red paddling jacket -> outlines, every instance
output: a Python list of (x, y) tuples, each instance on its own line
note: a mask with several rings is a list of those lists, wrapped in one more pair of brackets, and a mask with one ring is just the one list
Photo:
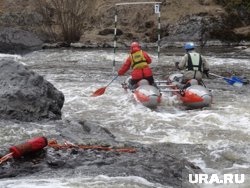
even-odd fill
[(118, 72), (118, 75), (122, 75), (126, 73), (128, 71), (130, 67), (132, 68), (132, 72), (131, 75), (133, 80), (138, 80), (152, 76), (152, 71), (150, 67), (148, 66), (152, 61), (148, 54), (140, 49), (141, 48), (134, 48), (131, 52), (129, 56)]

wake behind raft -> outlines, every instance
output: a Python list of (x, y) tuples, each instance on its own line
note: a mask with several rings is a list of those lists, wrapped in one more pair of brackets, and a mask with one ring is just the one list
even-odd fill
[(31, 139), (24, 143), (15, 146), (11, 146), (9, 149), (9, 153), (0, 158), (0, 164), (12, 158), (13, 158), (17, 159), (28, 155), (33, 154), (42, 150), (47, 146), (56, 149), (66, 149), (70, 148), (87, 149), (96, 149), (105, 151), (122, 152), (133, 153), (137, 151), (133, 148), (119, 148), (115, 149), (108, 147), (101, 146), (95, 145), (96, 146), (90, 145), (77, 145), (65, 142), (64, 144), (58, 144), (56, 140), (52, 140), (48, 141), (46, 137), (37, 137), (32, 139)]

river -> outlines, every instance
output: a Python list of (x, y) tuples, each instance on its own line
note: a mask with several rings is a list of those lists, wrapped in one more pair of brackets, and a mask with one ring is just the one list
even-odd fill
[[(112, 50), (101, 50), (52, 49), (37, 51), (23, 55), (15, 55), (1, 54), (0, 58), (12, 58), (24, 64), (41, 75), (50, 82), (65, 95), (65, 102), (62, 110), (64, 119), (81, 119), (100, 124), (114, 134), (119, 141), (126, 141), (139, 142), (144, 144), (163, 143), (191, 144), (195, 146), (191, 149), (187, 149), (186, 153), (182, 156), (200, 167), (207, 174), (216, 174), (220, 176), (224, 174), (245, 174), (245, 182), (236, 186), (245, 188), (250, 186), (250, 136), (250, 115), (249, 98), (250, 86), (246, 85), (240, 88), (229, 85), (222, 79), (204, 79), (206, 86), (213, 91), (214, 100), (211, 107), (195, 110), (184, 110), (176, 99), (168, 93), (164, 93), (162, 103), (157, 110), (153, 111), (135, 102), (130, 93), (126, 93), (121, 87), (121, 84), (128, 76), (120, 77), (106, 89), (105, 93), (99, 97), (89, 97), (95, 90), (105, 86), (112, 79), (113, 55)], [(141, 177), (110, 177), (102, 175), (94, 177), (86, 177), (80, 176), (66, 179), (56, 175), (52, 178), (48, 177), (27, 177), (0, 179), (0, 188), (12, 188), (51, 187), (55, 188), (68, 187), (72, 188), (79, 187), (87, 187), (91, 188), (100, 187), (132, 187), (136, 188), (151, 187), (165, 187), (161, 185), (152, 183)], [(8, 121), (0, 120), (0, 147), (7, 147), (18, 140), (26, 140), (38, 135), (59, 135), (55, 128), (58, 122), (26, 123), (15, 121)], [(211, 72), (215, 71), (225, 73), (225, 71), (239, 73), (250, 78), (250, 54), (249, 49), (245, 50), (237, 49), (223, 50), (206, 50), (204, 53), (211, 66)], [(159, 71), (155, 71), (155, 79), (161, 79), (170, 73), (159, 67), (169, 67), (174, 66), (173, 62), (181, 58), (182, 50), (176, 48), (170, 51), (164, 51), (161, 55), (160, 60), (157, 64), (157, 55), (153, 50), (149, 53), (153, 58), (152, 68)], [(128, 54), (124, 51), (118, 51), (116, 58), (116, 70), (120, 67)], [(214, 187), (236, 187), (235, 184), (221, 184)]]

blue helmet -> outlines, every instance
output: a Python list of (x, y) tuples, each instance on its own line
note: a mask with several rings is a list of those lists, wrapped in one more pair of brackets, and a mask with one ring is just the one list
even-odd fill
[(186, 43), (184, 47), (186, 50), (190, 50), (195, 48), (195, 46), (193, 42), (190, 42)]

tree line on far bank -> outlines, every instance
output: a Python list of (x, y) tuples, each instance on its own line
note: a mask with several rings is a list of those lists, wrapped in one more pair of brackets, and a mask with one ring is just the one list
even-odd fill
[(86, 1), (84, 0), (36, 0), (37, 10), (43, 16), (43, 21), (41, 26), (43, 30), (49, 37), (51, 41), (57, 41), (62, 39), (65, 42), (69, 44), (72, 42), (76, 42), (79, 41), (82, 34), (83, 25), (83, 21), (85, 13)]
[[(86, 0), (36, 0), (37, 10), (42, 15), (43, 19), (41, 26), (44, 33), (46, 33), (49, 38), (49, 40), (54, 42), (59, 41), (63, 41), (68, 44), (79, 41), (83, 32), (84, 26), (84, 21), (87, 15), (86, 14), (87, 4), (92, 3)], [(249, 25), (250, 23), (250, 0), (214, 0), (214, 2), (224, 7), (229, 14), (228, 18), (229, 22), (231, 28)]]

